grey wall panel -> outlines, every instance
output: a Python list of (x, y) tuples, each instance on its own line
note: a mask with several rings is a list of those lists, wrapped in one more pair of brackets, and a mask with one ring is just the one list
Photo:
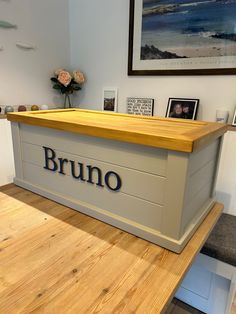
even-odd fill
[(193, 173), (195, 174), (190, 175), (190, 176), (187, 181), (187, 185), (185, 197), (185, 203), (188, 204), (199, 192), (206, 183), (213, 182), (215, 171), (216, 162), (215, 159), (214, 159), (205, 164), (203, 168), (197, 169), (199, 170)]
[(82, 203), (86, 203), (89, 207), (93, 206), (99, 208), (100, 211), (106, 212), (107, 215), (112, 214), (129, 219), (147, 227), (159, 230), (162, 211), (162, 207), (150, 202), (119, 192), (111, 192), (106, 187), (102, 188), (93, 185), (85, 182), (79, 182), (69, 176), (63, 176), (57, 173), (52, 173), (38, 166), (29, 163), (23, 162), (23, 171), (24, 181), (29, 182), (37, 186), (45, 188), (55, 193), (59, 193), (63, 198), (63, 195), (71, 197), (75, 199), (79, 199)]
[(167, 151), (165, 150), (127, 143), (99, 138), (86, 136), (79, 134), (69, 133), (46, 128), (35, 127), (21, 124), (20, 128), (22, 139), (25, 142), (35, 144), (35, 143), (51, 147), (53, 145), (54, 149), (69, 151), (70, 153), (90, 158), (95, 158), (98, 160), (112, 163), (150, 173), (162, 176), (166, 176), (166, 169)]
[(167, 178), (166, 183), (164, 194), (164, 203), (165, 207), (164, 210), (164, 214), (162, 217), (162, 222), (161, 229), (163, 233), (167, 235), (176, 239), (180, 239), (182, 236), (181, 232), (181, 228), (182, 212), (184, 204), (184, 198), (186, 186), (187, 173), (188, 169), (189, 159), (188, 161), (189, 154), (180, 152), (173, 151), (169, 151), (168, 156)]
[[(121, 177), (122, 183), (121, 192), (143, 199), (153, 202), (162, 206), (164, 201), (164, 196), (165, 178), (144, 172), (139, 171), (104, 162), (99, 161), (95, 159), (91, 159), (55, 150), (57, 157), (67, 158), (68, 160), (72, 160), (76, 162), (84, 163), (84, 178), (88, 177), (86, 165), (90, 165), (94, 166), (99, 167), (104, 175), (109, 171), (115, 171)], [(42, 172), (45, 163), (44, 150), (42, 146), (35, 145), (27, 143), (22, 143), (23, 157), (23, 161), (37, 165), (42, 168)], [(67, 176), (71, 176), (71, 164), (67, 163), (64, 167), (64, 172)], [(111, 182), (111, 186), (115, 186), (116, 182)], [(59, 163), (56, 157), (57, 165)], [(96, 172), (94, 178), (96, 180)], [(78, 167), (76, 167), (77, 171), (78, 174)], [(104, 185), (104, 178), (102, 183)], [(53, 149), (53, 144), (51, 146)]]
[(220, 145), (220, 143), (218, 139), (211, 144), (203, 149), (195, 153), (189, 155), (189, 165), (187, 175), (186, 187), (184, 199), (184, 203), (182, 213), (182, 222), (181, 233), (184, 233), (189, 224), (200, 215), (203, 210), (207, 207), (209, 202), (211, 202), (214, 196), (212, 192), (214, 186), (215, 174), (218, 157), (218, 153)]
[(190, 223), (194, 223), (195, 224), (199, 215), (201, 215), (201, 214), (209, 204), (208, 203), (212, 200), (211, 196), (212, 186), (212, 182), (208, 181), (205, 185), (204, 184), (197, 194), (187, 203), (186, 204), (183, 210), (182, 219), (182, 233), (184, 233), (188, 227)]
[(213, 143), (201, 150), (196, 152), (196, 153), (189, 154), (189, 169), (188, 173), (191, 175), (195, 172), (204, 167), (205, 163), (206, 164), (213, 159), (215, 159), (216, 156), (219, 149), (219, 140), (217, 140), (213, 142)]

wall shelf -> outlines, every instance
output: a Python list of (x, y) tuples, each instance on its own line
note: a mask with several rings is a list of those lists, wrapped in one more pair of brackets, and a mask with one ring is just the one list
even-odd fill
[(236, 131), (236, 126), (228, 125), (228, 131)]

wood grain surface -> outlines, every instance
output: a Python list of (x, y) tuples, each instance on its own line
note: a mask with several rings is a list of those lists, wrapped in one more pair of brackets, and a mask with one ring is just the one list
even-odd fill
[(181, 254), (174, 253), (94, 219), (14, 185), (0, 187), (0, 313), (142, 313), (164, 313), (178, 286), (221, 214), (223, 206), (219, 204), (215, 205)]
[(23, 123), (72, 132), (127, 142), (185, 152), (191, 152), (204, 146), (210, 143), (216, 138), (224, 134), (227, 130), (227, 125), (211, 122), (198, 121), (179, 119), (151, 117), (139, 116), (98, 111), (75, 109), (37, 111), (31, 112), (9, 113), (7, 117), (9, 121)]
[(236, 131), (236, 126), (230, 125), (228, 125), (228, 131)]

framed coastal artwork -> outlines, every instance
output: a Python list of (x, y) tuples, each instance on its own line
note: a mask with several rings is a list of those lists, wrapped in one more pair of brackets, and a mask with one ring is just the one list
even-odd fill
[(128, 70), (128, 75), (187, 75), (236, 74), (236, 0), (130, 0), (130, 18), (129, 41)]
[(199, 99), (178, 98), (169, 98), (166, 114), (166, 117), (175, 118), (189, 119), (194, 120), (196, 119), (199, 101)]

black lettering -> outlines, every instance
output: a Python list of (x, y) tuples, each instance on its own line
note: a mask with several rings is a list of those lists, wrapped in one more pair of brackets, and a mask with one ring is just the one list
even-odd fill
[[(56, 162), (55, 163), (56, 154), (54, 150), (50, 148), (46, 147), (43, 146), (45, 155), (45, 164), (44, 169), (46, 169), (52, 171), (56, 171), (58, 168), (58, 166)], [(49, 164), (49, 163), (51, 162), (51, 168)]]
[[(122, 182), (120, 176), (116, 173), (112, 171), (110, 171), (106, 173), (105, 178), (105, 183), (109, 189), (113, 191), (117, 191), (121, 188), (122, 184)], [(110, 185), (110, 181), (109, 183), (110, 176), (115, 176), (117, 182), (116, 187), (111, 187)]]
[(71, 166), (71, 174), (73, 177), (73, 178), (83, 181), (85, 181), (84, 176), (84, 169), (83, 164), (78, 162), (79, 168), (79, 173), (80, 174), (76, 175), (75, 170), (75, 161), (70, 160)]
[[(48, 147), (43, 146), (45, 158), (45, 164), (43, 168), (54, 172), (58, 170), (58, 173), (65, 175), (64, 167), (67, 163), (71, 163), (71, 173), (72, 177), (78, 180), (85, 181), (89, 183), (91, 184), (95, 184), (100, 187), (104, 187), (103, 183), (103, 179), (102, 170), (95, 166), (87, 165), (87, 181), (84, 177), (84, 163), (76, 162), (72, 160), (68, 160), (67, 158), (58, 158), (59, 165), (56, 161), (56, 152), (52, 149)], [(108, 188), (113, 191), (117, 191), (121, 189), (122, 181), (120, 177), (116, 172), (112, 171), (108, 171), (104, 178), (105, 183)], [(110, 181), (112, 177), (112, 183)]]
[(65, 175), (64, 170), (64, 164), (67, 163), (68, 163), (68, 159), (60, 158), (58, 158), (59, 162), (59, 173)]
[(102, 171), (97, 167), (92, 167), (90, 164), (88, 167), (87, 165), (88, 173), (88, 178), (87, 182), (93, 184), (94, 184), (93, 179), (93, 174), (95, 170), (97, 174), (97, 181), (96, 185), (99, 186), (104, 187), (104, 185), (102, 183)]

